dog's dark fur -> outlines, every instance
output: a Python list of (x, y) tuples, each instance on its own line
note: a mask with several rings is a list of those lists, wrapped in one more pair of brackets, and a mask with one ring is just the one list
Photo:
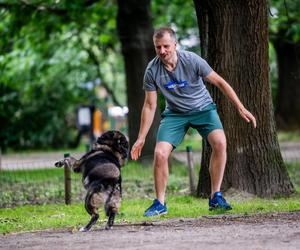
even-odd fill
[(88, 213), (91, 215), (91, 219), (87, 225), (79, 230), (81, 231), (89, 231), (99, 218), (98, 209), (101, 203), (104, 203), (104, 207), (108, 220), (106, 227), (106, 229), (110, 229), (113, 225), (115, 216), (118, 211), (120, 206), (122, 193), (121, 180), (121, 168), (124, 164), (128, 155), (129, 145), (125, 136), (120, 131), (108, 131), (100, 136), (93, 145), (92, 150), (85, 154), (81, 159), (77, 160), (72, 157), (68, 157), (60, 161), (55, 163), (56, 167), (68, 166), (75, 172), (81, 172), (83, 184), (87, 192), (85, 199), (85, 207)]

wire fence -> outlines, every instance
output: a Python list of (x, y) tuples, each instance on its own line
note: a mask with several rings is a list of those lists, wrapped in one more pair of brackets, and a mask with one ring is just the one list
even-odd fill
[[(41, 204), (64, 203), (68, 200), (74, 202), (82, 202), (84, 198), (85, 192), (81, 182), (81, 175), (72, 172), (68, 178), (72, 184), (66, 184), (66, 171), (61, 168), (55, 168), (54, 163), (64, 158), (64, 152), (52, 153), (46, 153), (26, 154), (0, 155), (0, 207), (11, 207), (28, 204)], [(283, 158), (286, 163), (296, 165), (300, 169), (300, 143), (290, 142), (281, 145), (281, 150)], [(188, 153), (184, 151), (177, 152), (175, 151), (172, 155), (173, 158), (187, 166), (191, 166), (189, 159), (193, 158), (193, 162), (200, 165), (201, 159), (201, 152), (193, 152), (192, 156)], [(78, 152), (70, 154), (75, 158), (79, 158), (86, 152)], [(298, 169), (293, 181), (300, 182)], [(71, 186), (70, 192), (66, 193), (67, 185)], [(192, 188), (196, 188), (194, 182)]]
[[(64, 153), (46, 153), (3, 155), (1, 158), (0, 173), (0, 207), (11, 207), (29, 204), (44, 204), (61, 203), (65, 202), (65, 183), (64, 168), (55, 168), (54, 163), (64, 158)], [(81, 183), (81, 176), (74, 173), (70, 173), (70, 178), (72, 183), (72, 187), (70, 196), (74, 202), (82, 200), (84, 196), (84, 190)], [(72, 154), (75, 158), (80, 158), (85, 152)]]

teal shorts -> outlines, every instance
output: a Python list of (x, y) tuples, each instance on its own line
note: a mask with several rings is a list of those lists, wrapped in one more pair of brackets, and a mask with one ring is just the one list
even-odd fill
[(162, 120), (161, 120), (157, 135), (157, 142), (164, 141), (169, 142), (175, 148), (181, 143), (188, 129), (191, 127), (197, 130), (202, 137), (202, 138), (206, 139), (209, 133), (216, 129), (223, 129), (223, 127), (216, 109), (216, 105), (213, 103), (207, 106), (201, 111), (193, 111), (182, 113), (167, 110), (162, 113)]

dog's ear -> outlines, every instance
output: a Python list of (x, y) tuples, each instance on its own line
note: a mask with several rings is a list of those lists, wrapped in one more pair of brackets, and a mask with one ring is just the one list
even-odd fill
[(116, 147), (118, 152), (121, 153), (123, 159), (126, 159), (128, 157), (129, 149), (129, 145), (128, 141), (124, 135), (122, 133), (118, 132), (118, 138), (115, 142), (115, 147)]
[(115, 133), (114, 131), (108, 131), (104, 133), (99, 137), (97, 139), (96, 144), (105, 145), (112, 146)]
[(106, 145), (110, 147), (121, 154), (123, 159), (126, 159), (128, 156), (129, 148), (129, 144), (126, 138), (120, 131), (112, 130), (113, 131), (108, 131), (103, 134), (99, 137), (98, 138), (96, 143), (102, 145)]

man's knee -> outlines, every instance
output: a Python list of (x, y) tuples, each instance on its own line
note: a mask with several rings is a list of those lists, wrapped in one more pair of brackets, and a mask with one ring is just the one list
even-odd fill
[(227, 144), (225, 135), (223, 131), (213, 131), (208, 137), (210, 145), (211, 146), (213, 151), (218, 152), (226, 152), (226, 148)]
[(226, 152), (226, 140), (222, 139), (218, 139), (214, 141), (211, 146), (213, 151), (218, 152)]
[(171, 146), (166, 145), (162, 144), (158, 144), (155, 148), (154, 154), (155, 158), (156, 161), (163, 162), (167, 162), (170, 154), (171, 152)]
[(158, 161), (163, 162), (168, 161), (169, 153), (162, 149), (156, 149), (155, 152), (155, 157), (156, 161)]

